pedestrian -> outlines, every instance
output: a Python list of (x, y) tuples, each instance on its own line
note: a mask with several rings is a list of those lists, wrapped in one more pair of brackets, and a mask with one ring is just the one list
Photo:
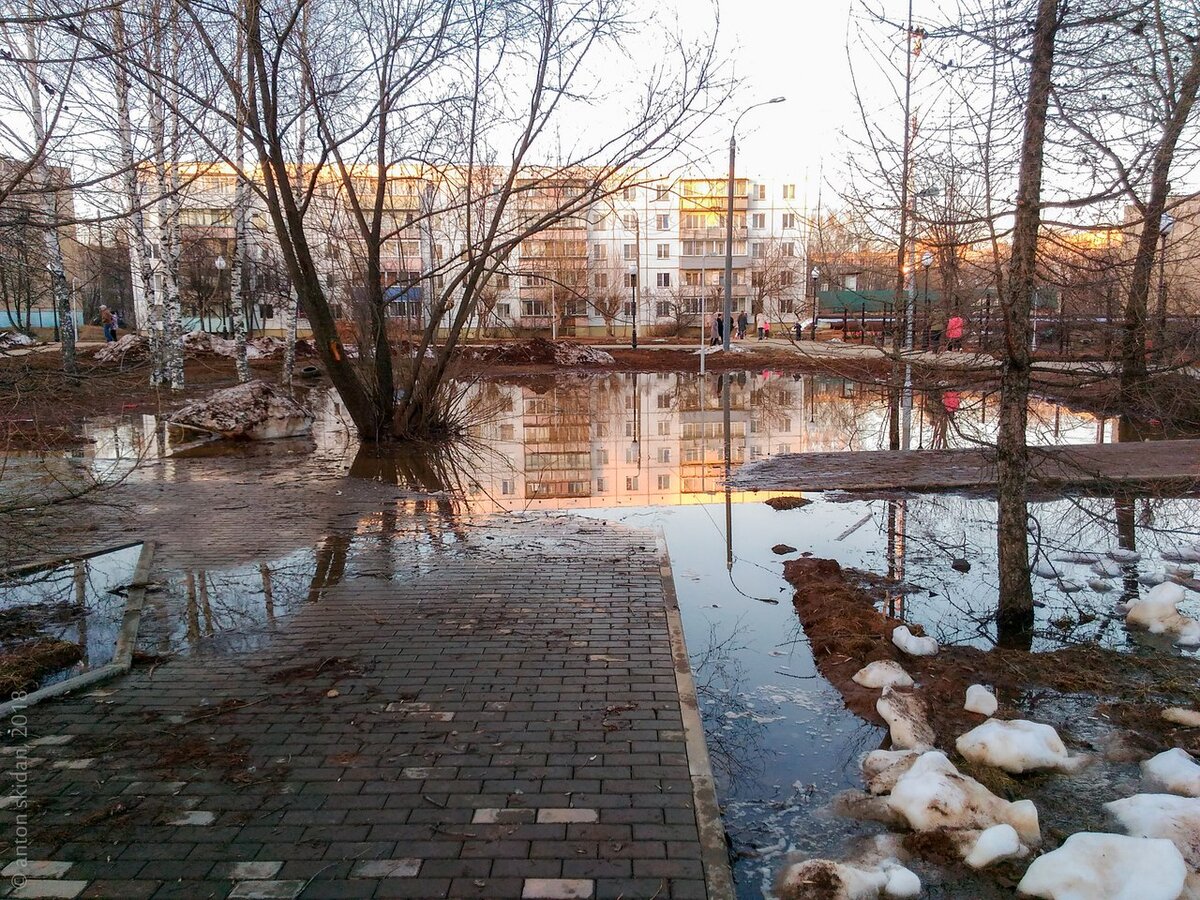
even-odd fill
[(116, 331), (117, 331), (116, 320), (113, 314), (106, 305), (100, 305), (100, 321), (103, 328), (104, 337), (106, 342), (113, 342), (117, 340)]
[(940, 353), (942, 338), (945, 327), (944, 315), (940, 313), (936, 313), (931, 320), (929, 328), (929, 346), (935, 354)]
[(744, 339), (748, 324), (748, 318), (745, 310), (743, 310), (738, 314), (737, 325), (737, 336), (738, 340)]
[(759, 341), (761, 341), (765, 338), (766, 324), (766, 314), (760, 311), (755, 317), (755, 323)]
[(769, 318), (764, 316), (764, 338), (769, 339), (770, 337), (771, 324)]
[(953, 351), (962, 351), (962, 341), (965, 329), (965, 321), (961, 315), (955, 313), (947, 322), (945, 330), (945, 336), (947, 340), (947, 349)]
[(711, 345), (715, 346), (723, 344), (723, 317), (719, 314), (714, 314), (711, 329)]

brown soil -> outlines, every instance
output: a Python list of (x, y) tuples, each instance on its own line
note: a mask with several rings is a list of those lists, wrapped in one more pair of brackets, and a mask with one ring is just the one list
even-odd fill
[(63, 601), (54, 603), (38, 603), (7, 608), (0, 611), (0, 640), (6, 642), (34, 637), (47, 625), (67, 623), (79, 617), (81, 610), (73, 603)]
[[(877, 724), (883, 724), (874, 707), (879, 692), (861, 687), (851, 680), (859, 668), (874, 660), (897, 660), (917, 681), (932, 710), (931, 723), (942, 746), (953, 746), (956, 737), (981, 722), (980, 717), (962, 709), (966, 688), (975, 682), (992, 685), (1001, 704), (997, 717), (1014, 718), (1027, 714), (1040, 688), (1057, 693), (1092, 697), (1098, 712), (1135, 731), (1132, 738), (1146, 754), (1178, 746), (1200, 754), (1200, 729), (1189, 729), (1161, 720), (1160, 710), (1169, 706), (1195, 707), (1200, 704), (1199, 665), (1189, 658), (1159, 654), (1141, 656), (1088, 645), (1037, 653), (1016, 649), (998, 648), (944, 647), (934, 657), (908, 657), (891, 644), (891, 632), (901, 623), (876, 609), (877, 596), (832, 560), (811, 558), (787, 561), (783, 575), (796, 588), (793, 601), (810, 643), (819, 670), (842, 694), (849, 710)], [(1054, 723), (1068, 739), (1072, 723)]]
[(44, 677), (73, 665), (82, 659), (82, 650), (77, 644), (55, 639), (43, 639), (24, 644), (0, 653), (0, 695), (9, 696), (15, 691), (35, 689)]
[(813, 503), (811, 499), (795, 496), (784, 496), (767, 499), (764, 503), (777, 511), (783, 511), (802, 508)]
[[(0, 450), (43, 450), (82, 445), (80, 423), (87, 417), (165, 413), (216, 388), (237, 384), (234, 360), (214, 355), (188, 359), (185, 365), (185, 389), (177, 393), (149, 385), (150, 366), (146, 363), (125, 367), (100, 365), (81, 355), (78, 379), (68, 379), (61, 371), (61, 359), (56, 351), (0, 359)], [(252, 360), (250, 365), (256, 376), (272, 380), (280, 367), (279, 360)]]

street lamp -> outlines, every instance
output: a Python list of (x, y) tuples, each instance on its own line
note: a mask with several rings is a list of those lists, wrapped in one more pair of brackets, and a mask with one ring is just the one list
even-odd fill
[(924, 344), (927, 351), (929, 348), (931, 324), (930, 306), (929, 283), (929, 275), (930, 269), (934, 261), (934, 256), (930, 251), (926, 250), (921, 257), (921, 264), (924, 270), (924, 295), (925, 317), (926, 322), (924, 331), (925, 335)]
[(1161, 241), (1161, 250), (1159, 256), (1159, 279), (1157, 305), (1158, 342), (1161, 347), (1166, 332), (1167, 310), (1167, 295), (1165, 277), (1165, 260), (1167, 241), (1175, 225), (1175, 218), (1167, 213), (1163, 213), (1160, 219), (1159, 230)]
[(820, 274), (818, 269), (814, 267), (811, 272), (811, 276), (813, 284), (812, 299), (812, 314), (810, 326), (810, 330), (811, 340), (815, 342), (816, 336), (817, 319), (819, 314), (819, 301), (818, 296), (819, 276)]
[[(214, 262), (215, 269), (217, 270), (217, 282), (215, 293), (219, 296), (221, 293), (221, 274), (226, 267), (227, 263), (224, 255), (218, 254)], [(224, 311), (228, 311), (231, 318), (232, 311), (229, 306), (229, 299), (227, 296), (222, 304), (223, 310), (222, 332), (228, 333), (228, 321)], [(200, 309), (200, 331), (205, 331), (203, 322), (204, 310)]]
[(742, 111), (734, 121), (729, 144), (729, 165), (727, 187), (726, 233), (723, 318), (722, 324), (723, 350), (729, 352), (732, 315), (732, 261), (736, 140), (736, 131), (742, 117), (752, 110), (762, 106), (784, 102), (786, 98), (780, 96), (753, 105)]
[(636, 350), (638, 345), (637, 330), (637, 264), (631, 264), (628, 268), (629, 281), (631, 293), (632, 327), (632, 333), (631, 348)]

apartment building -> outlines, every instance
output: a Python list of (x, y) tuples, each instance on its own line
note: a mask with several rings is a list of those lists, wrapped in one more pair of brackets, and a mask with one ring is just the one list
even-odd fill
[[(484, 286), (470, 327), (493, 333), (545, 332), (569, 335), (625, 335), (636, 325), (646, 333), (675, 333), (707, 323), (721, 304), (726, 236), (727, 181), (722, 177), (648, 177), (586, 204), (575, 215), (556, 215), (566, 201), (589, 190), (588, 174), (545, 177), (533, 172), (518, 181), (509, 213), (514, 231), (529, 222), (548, 222), (519, 241), (489, 284)], [(468, 186), (481, 198), (492, 188), (489, 172), (426, 172), (408, 168), (389, 174), (385, 186), (381, 279), (390, 318), (422, 328), (432, 302), (457, 301), (444, 290), (471, 244), (466, 228), (479, 226), (466, 218)], [(774, 321), (790, 323), (804, 307), (806, 220), (794, 183), (741, 178), (735, 181), (732, 291), (734, 312), (766, 312)], [(234, 173), (224, 165), (191, 164), (181, 169), (180, 218), (182, 243), (180, 287), (186, 315), (210, 328), (228, 318), (228, 262), (233, 251)], [(322, 172), (308, 214), (309, 236), (330, 302), (346, 316), (363, 291), (366, 277), (358, 228), (340, 178)], [(262, 201), (252, 193), (247, 223), (247, 282), (252, 327), (269, 330), (282, 324), (278, 311), (289, 289), (280, 254)], [(362, 197), (374, 197), (375, 175), (353, 174), (355, 191)], [(157, 235), (154, 207), (147, 222), (151, 239)], [(159, 252), (155, 249), (153, 265), (159, 279)], [(145, 305), (135, 278), (138, 305)]]

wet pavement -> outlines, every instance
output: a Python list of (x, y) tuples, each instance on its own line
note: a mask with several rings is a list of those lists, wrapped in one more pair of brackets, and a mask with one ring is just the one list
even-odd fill
[[(20, 739), (7, 743), (7, 760), (28, 768), (22, 806), (0, 809), (7, 859), (19, 852), (48, 872), (11, 896), (152, 897), (703, 897), (723, 858), (704, 855), (692, 771), (684, 720), (673, 655), (664, 574), (653, 532), (533, 514), (490, 523), (461, 519), (439, 534), (393, 534), (386, 526), (330, 535), (309, 558), (265, 561), (270, 574), (253, 586), (244, 570), (189, 572), (183, 580), (184, 632), (149, 622), (138, 649), (186, 646), (194, 630), (216, 638), (170, 659), (146, 660), (132, 674), (86, 694), (29, 708)], [(226, 596), (238, 597), (239, 613), (219, 626)], [(18, 814), (29, 829), (29, 845), (15, 842)], [(283, 585), (283, 571), (307, 575)]]

